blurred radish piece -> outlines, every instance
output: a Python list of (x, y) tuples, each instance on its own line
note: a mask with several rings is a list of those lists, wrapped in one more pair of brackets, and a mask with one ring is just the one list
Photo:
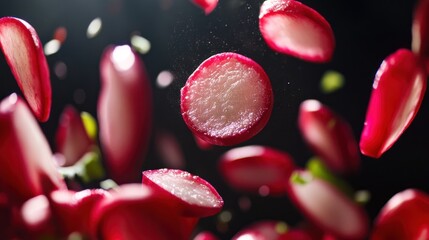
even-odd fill
[(219, 238), (217, 237), (212, 233), (208, 231), (201, 231), (203, 232), (199, 232), (193, 239), (194, 240), (219, 240)]
[(55, 239), (58, 237), (56, 231), (56, 226), (51, 208), (50, 207), (48, 198), (44, 195), (41, 195), (28, 199), (22, 206), (20, 210), (20, 234), (25, 239)]
[(193, 135), (197, 146), (202, 150), (207, 150), (212, 149), (214, 145), (202, 139), (196, 135), (195, 134)]
[(311, 236), (306, 233), (306, 232), (299, 229), (292, 229), (285, 223), (280, 221), (270, 220), (262, 220), (248, 226), (233, 236), (232, 240), (312, 240)]
[(155, 138), (156, 148), (157, 152), (166, 167), (171, 168), (184, 168), (186, 164), (184, 154), (180, 145), (177, 139), (173, 134), (163, 131), (158, 131)]
[(425, 61), (426, 65), (426, 70), (429, 75), (429, 0), (418, 0), (414, 11), (412, 27), (412, 51), (421, 57)]
[(205, 14), (207, 15), (211, 13), (216, 7), (218, 3), (218, 0), (191, 0), (194, 4), (204, 10)]

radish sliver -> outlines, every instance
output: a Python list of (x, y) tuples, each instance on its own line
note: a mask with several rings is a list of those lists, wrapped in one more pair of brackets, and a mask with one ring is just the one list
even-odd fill
[(315, 10), (297, 1), (291, 0), (267, 0), (262, 5), (260, 9), (259, 20), (259, 26), (262, 36), (270, 48), (278, 52), (291, 55), (298, 58), (308, 61), (317, 62), (328, 62), (332, 57), (335, 46), (335, 40), (333, 32), (329, 23)]
[(226, 52), (214, 55), (203, 62), (192, 74), (187, 81), (185, 85), (181, 90), (181, 110), (184, 121), (194, 134), (206, 141), (215, 145), (232, 145), (240, 143), (251, 138), (261, 131), (268, 121), (272, 111), (273, 105), (273, 95), (270, 81), (262, 67), (252, 60), (239, 54)]
[(418, 0), (414, 13), (412, 27), (412, 50), (423, 59), (425, 60), (426, 64), (426, 69), (429, 73), (429, 0)]
[(218, 0), (192, 0), (193, 3), (202, 9), (203, 9), (206, 15), (210, 14), (216, 7), (218, 3)]

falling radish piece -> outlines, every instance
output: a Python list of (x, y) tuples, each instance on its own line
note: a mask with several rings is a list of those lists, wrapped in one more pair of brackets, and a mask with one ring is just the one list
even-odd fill
[(412, 48), (413, 52), (420, 56), (426, 63), (426, 70), (429, 74), (429, 0), (418, 0), (415, 8), (413, 17), (412, 30)]
[(28, 23), (21, 19), (10, 17), (0, 18), (0, 47), (13, 74), (31, 109), (39, 121), (44, 122), (48, 120), (50, 113), (52, 97), (51, 88), (50, 75), (48, 65), (43, 50), (43, 46), (34, 28)]
[(365, 212), (362, 208), (332, 185), (324, 180), (315, 177), (308, 171), (297, 170), (293, 174), (289, 182), (288, 187), (289, 196), (294, 203), (300, 208), (302, 213), (314, 224), (327, 233), (339, 239), (364, 239), (368, 232), (369, 219)]
[(296, 168), (293, 160), (291, 156), (285, 152), (280, 151), (269, 147), (253, 145), (231, 149), (221, 156), (219, 162), (219, 169), (221, 174), (229, 185), (236, 189), (253, 193), (258, 193), (258, 192), (262, 186), (268, 187), (270, 195), (279, 195), (286, 194), (286, 183), (289, 179), (291, 174)]
[(361, 134), (360, 145), (360, 149), (363, 154), (374, 158), (378, 158), (391, 147), (408, 127), (418, 112), (426, 90), (427, 83), (425, 71), (419, 57), (409, 50), (405, 49), (400, 49), (386, 58), (381, 65), (376, 74), (374, 81), (363, 130)]
[(288, 240), (286, 239), (301, 240), (312, 240), (311, 236), (304, 231), (299, 229), (290, 228), (286, 223), (280, 221), (270, 220), (262, 220), (252, 224), (243, 229), (233, 236), (232, 240), (262, 240), (275, 239), (282, 240), (280, 239)]
[(218, 238), (212, 233), (208, 231), (201, 231), (203, 232), (199, 232), (193, 239), (194, 240), (219, 240), (219, 238)]
[(200, 177), (192, 175), (186, 171), (175, 169), (158, 169), (156, 170), (148, 170), (143, 172), (143, 184), (149, 187), (158, 194), (163, 195), (170, 200), (178, 203), (182, 207), (184, 216), (199, 217), (206, 217), (218, 213), (223, 206), (223, 200), (214, 187)]
[(314, 62), (328, 62), (332, 57), (335, 47), (335, 40), (333, 32), (330, 25), (323, 16), (313, 9), (295, 0), (267, 0), (261, 5), (259, 16), (259, 28), (263, 38), (270, 48), (277, 52), (294, 56), (303, 60)]
[(206, 15), (210, 14), (216, 7), (218, 3), (218, 0), (191, 0), (193, 3), (202, 9), (203, 9)]
[(273, 94), (270, 81), (262, 67), (252, 60), (237, 53), (226, 52), (214, 55), (203, 62), (192, 74), (188, 79), (185, 85), (181, 90), (181, 111), (183, 119), (192, 132), (203, 140), (215, 145), (234, 145), (247, 140), (259, 133), (265, 126), (268, 121), (272, 111), (273, 105)]
[(341, 174), (345, 174), (357, 172), (360, 166), (360, 162), (359, 149), (351, 127), (348, 122), (347, 122), (322, 103), (314, 99), (310, 99), (301, 103), (298, 115), (298, 125), (304, 139), (311, 148), (315, 154), (319, 156), (330, 169), (335, 172)]

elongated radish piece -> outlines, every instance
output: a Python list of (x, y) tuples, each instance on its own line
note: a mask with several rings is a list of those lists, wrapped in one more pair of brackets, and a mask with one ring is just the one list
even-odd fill
[(37, 122), (24, 101), (14, 93), (0, 102), (0, 188), (6, 193), (13, 198), (13, 201), (22, 202), (32, 197), (42, 194), (51, 192), (52, 190), (64, 188), (65, 184), (56, 167), (50, 147)]
[(184, 121), (193, 133), (202, 139), (215, 145), (232, 145), (237, 144), (249, 139), (261, 131), (269, 119), (273, 106), (273, 95), (270, 81), (262, 67), (252, 60), (239, 54), (227, 52), (217, 54), (204, 61), (192, 74), (188, 79), (185, 86), (181, 90), (181, 111)]
[(328, 62), (332, 57), (335, 46), (335, 40), (333, 32), (329, 23), (315, 10), (295, 0), (266, 0), (262, 5), (260, 9), (259, 20), (259, 27), (263, 38), (270, 48), (278, 52), (294, 56), (303, 60), (314, 62)]
[(388, 239), (393, 240), (408, 239), (412, 240), (425, 239), (429, 239), (429, 226), (428, 222), (429, 216), (429, 196), (423, 192), (415, 189), (408, 189), (394, 195), (381, 210), (375, 221), (373, 230), (370, 240), (381, 240)]
[(378, 70), (376, 74), (363, 128), (360, 141), (360, 149), (363, 154), (371, 157), (378, 158), (394, 144), (411, 123), (419, 109), (427, 86), (426, 74), (419, 58), (410, 51), (406, 49), (400, 49), (385, 59)]
[(311, 236), (304, 231), (297, 229), (292, 229), (285, 223), (280, 221), (270, 220), (262, 220), (248, 226), (233, 236), (232, 240), (272, 240), (276, 239), (281, 240), (312, 240)]
[(299, 207), (304, 215), (317, 226), (331, 235), (340, 239), (364, 239), (368, 232), (368, 225), (369, 221), (365, 212), (362, 208), (341, 192), (334, 186), (319, 178), (315, 178), (307, 171), (298, 170), (294, 172), (288, 185), (289, 196), (294, 203)]
[(77, 162), (84, 154), (88, 152), (94, 143), (94, 142), (88, 135), (84, 126), (82, 119), (80, 115), (75, 108), (70, 105), (65, 108), (60, 117), (60, 121), (57, 130), (56, 135), (56, 139), (57, 151), (63, 155), (65, 159), (65, 162), (63, 166), (70, 166)]
[(10, 17), (4, 17), (0, 19), (0, 46), (14, 76), (30, 107), (38, 120), (44, 122), (48, 120), (50, 113), (52, 97), (50, 77), (48, 65), (43, 50), (43, 46), (34, 28), (28, 23), (21, 19)]
[(97, 111), (99, 120), (100, 136), (101, 145), (106, 158), (106, 164), (110, 177), (118, 183), (133, 182), (140, 181), (143, 158), (148, 148), (152, 118), (152, 92), (148, 78), (142, 62), (137, 54), (128, 46), (125, 45), (123, 46), (112, 46), (107, 48), (103, 53), (100, 66), (101, 76), (101, 84), (102, 88), (100, 94)]
[(251, 192), (252, 193), (257, 193), (262, 186), (268, 187), (270, 195), (279, 195), (286, 194), (286, 183), (289, 179), (291, 174), (296, 168), (292, 158), (289, 154), (269, 147), (253, 145), (231, 149), (221, 156), (219, 162), (219, 169), (224, 178), (229, 185), (238, 190)]
[(206, 15), (210, 14), (216, 7), (218, 3), (218, 0), (192, 0), (193, 3), (202, 9), (203, 9)]
[(415, 8), (413, 17), (412, 30), (412, 48), (413, 52), (422, 57), (426, 62), (426, 69), (429, 74), (429, 0), (418, 0)]
[(357, 172), (360, 166), (360, 162), (359, 149), (351, 128), (349, 124), (342, 118), (326, 106), (316, 100), (311, 99), (301, 103), (298, 116), (298, 125), (304, 139), (311, 148), (315, 154), (319, 156), (332, 171), (342, 174)]
[(186, 171), (175, 169), (159, 169), (155, 170), (148, 170), (143, 172), (143, 184), (148, 186), (156, 192), (165, 196), (173, 201), (177, 201), (183, 209), (183, 214), (186, 216), (199, 217), (206, 217), (218, 213), (223, 206), (223, 200), (214, 187), (202, 178), (192, 175)]

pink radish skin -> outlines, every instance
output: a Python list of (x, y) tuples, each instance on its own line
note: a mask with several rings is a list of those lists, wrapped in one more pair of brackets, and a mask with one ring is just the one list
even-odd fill
[(429, 74), (429, 0), (418, 0), (414, 12), (412, 27), (412, 48), (413, 52), (420, 56), (426, 63), (426, 70)]
[(429, 220), (429, 196), (421, 191), (414, 189), (408, 189), (394, 195), (381, 210), (374, 223), (374, 227), (370, 240), (382, 240), (386, 239), (393, 240), (407, 239), (411, 240), (428, 239), (429, 227), (428, 218)]
[(12, 72), (31, 109), (39, 121), (45, 122), (49, 119), (52, 98), (50, 76), (48, 65), (43, 50), (43, 46), (34, 28), (28, 23), (21, 19), (10, 17), (0, 18), (0, 46)]
[(192, 239), (195, 240), (219, 240), (219, 238), (217, 238), (213, 233), (206, 231), (204, 231), (199, 233)]
[(306, 100), (300, 104), (298, 119), (298, 125), (304, 139), (314, 152), (315, 154), (319, 156), (330, 169), (335, 172), (344, 175), (350, 173), (354, 173), (358, 171), (360, 167), (359, 147), (354, 136), (350, 125), (346, 121), (336, 114), (326, 106), (316, 100)]
[(54, 238), (55, 240), (56, 235), (56, 231), (54, 219), (52, 211), (50, 207), (48, 198), (44, 195), (40, 195), (35, 197), (28, 199), (21, 207), (19, 214), (19, 220), (20, 218), (19, 227), (19, 233), (23, 239), (42, 239), (42, 236), (47, 237)]
[(181, 90), (181, 111), (183, 119), (192, 132), (200, 138), (212, 144), (225, 146), (238, 144), (247, 140), (259, 133), (265, 126), (268, 121), (272, 111), (273, 105), (273, 95), (270, 81), (262, 67), (252, 60), (239, 54), (227, 52), (217, 54), (204, 61), (192, 74), (188, 79), (185, 85)]
[(155, 193), (168, 199), (173, 202), (177, 202), (178, 206), (182, 209), (184, 216), (197, 217), (204, 217), (216, 214), (220, 211), (223, 206), (223, 201), (221, 197), (213, 186), (203, 179), (197, 176), (192, 175), (186, 171), (173, 169), (158, 169), (156, 170), (148, 170), (143, 172), (143, 184), (150, 187)]
[(363, 154), (374, 158), (378, 158), (391, 147), (408, 127), (418, 112), (426, 90), (427, 83), (425, 70), (418, 57), (413, 53), (406, 49), (400, 49), (385, 59), (376, 74), (363, 128), (360, 141), (360, 149)]
[(110, 177), (118, 183), (138, 182), (141, 178), (141, 167), (143, 162), (143, 158), (148, 148), (152, 118), (152, 92), (148, 78), (142, 62), (137, 54), (129, 47), (129, 46), (125, 46), (108, 47), (104, 52), (101, 59), (100, 69), (101, 73), (101, 90), (97, 110), (99, 122), (101, 145), (106, 158), (106, 164)]
[(259, 20), (259, 27), (263, 38), (270, 48), (277, 52), (290, 55), (301, 59), (307, 61), (323, 63), (331, 60), (335, 47), (335, 40), (333, 32), (329, 23), (315, 10), (297, 1), (291, 0), (266, 0), (262, 5), (260, 9)]
[(279, 221), (269, 220), (262, 220), (247, 227), (239, 232), (233, 236), (232, 240), (269, 240), (273, 239), (280, 240), (311, 240), (312, 238), (308, 234), (301, 230), (297, 229), (291, 229), (284, 223)]
[(193, 3), (202, 9), (203, 9), (206, 15), (210, 14), (216, 7), (218, 3), (218, 0), (192, 0)]
[(73, 106), (67, 106), (64, 110), (60, 117), (59, 125), (57, 129), (56, 135), (56, 139), (57, 151), (63, 155), (65, 159), (65, 162), (63, 166), (70, 166), (77, 162), (84, 154), (88, 152), (95, 142), (89, 137), (84, 126), (80, 115)]
[(300, 170), (295, 172), (304, 182), (297, 183), (292, 177), (288, 185), (289, 196), (294, 203), (299, 207), (304, 215), (314, 224), (321, 229), (333, 236), (340, 239), (364, 239), (368, 232), (369, 219), (364, 210), (354, 202), (333, 186), (327, 182), (321, 179), (313, 177), (310, 172)]
[(0, 102), (0, 153), (0, 188), (11, 197), (12, 202), (23, 202), (28, 199), (42, 194), (46, 194), (56, 189), (61, 189), (65, 188), (65, 184), (61, 176), (56, 167), (50, 147), (36, 120), (24, 101), (15, 94), (13, 94)]
[(269, 147), (253, 145), (231, 149), (221, 156), (219, 162), (219, 169), (224, 178), (229, 185), (238, 190), (254, 193), (258, 193), (260, 187), (265, 186), (269, 188), (269, 195), (282, 195), (286, 194), (286, 183), (289, 179), (291, 174), (296, 168), (293, 160), (291, 156), (285, 152), (280, 151)]

